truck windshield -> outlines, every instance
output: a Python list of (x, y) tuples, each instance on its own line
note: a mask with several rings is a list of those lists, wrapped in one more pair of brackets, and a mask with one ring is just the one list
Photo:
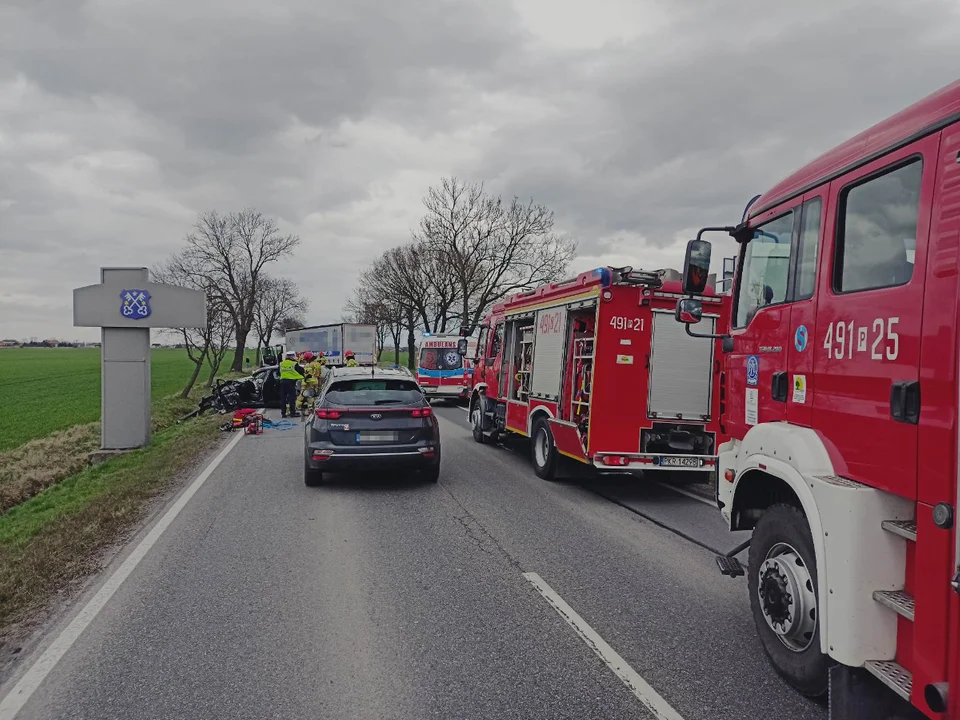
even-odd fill
[(419, 361), (419, 367), (423, 369), (432, 370), (454, 370), (461, 369), (463, 365), (463, 359), (458, 353), (456, 348), (425, 348), (421, 350)]
[(742, 267), (737, 294), (734, 327), (745, 328), (759, 308), (785, 302), (789, 273), (794, 213), (791, 211), (755, 229), (753, 237), (746, 245), (743, 251)]

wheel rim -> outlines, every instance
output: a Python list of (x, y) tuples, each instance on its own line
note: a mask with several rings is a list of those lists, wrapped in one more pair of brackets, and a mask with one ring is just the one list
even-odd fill
[(472, 424), (474, 429), (478, 431), (482, 431), (482, 416), (480, 408), (479, 403), (475, 403), (471, 415)]
[(778, 543), (769, 550), (759, 570), (758, 594), (762, 612), (766, 623), (785, 647), (794, 652), (803, 652), (812, 644), (817, 626), (817, 604), (812, 577), (805, 561), (798, 551), (787, 543)]
[(538, 466), (542, 468), (547, 465), (549, 454), (549, 441), (546, 430), (541, 426), (537, 432), (534, 444), (535, 459)]

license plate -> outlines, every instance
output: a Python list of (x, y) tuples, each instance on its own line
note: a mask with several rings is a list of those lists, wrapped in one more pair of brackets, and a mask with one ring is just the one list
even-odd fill
[(660, 466), (665, 467), (687, 467), (700, 468), (700, 462), (698, 458), (672, 457), (664, 457), (660, 459)]
[(356, 439), (357, 443), (374, 442), (395, 442), (399, 435), (395, 432), (358, 432), (356, 435)]

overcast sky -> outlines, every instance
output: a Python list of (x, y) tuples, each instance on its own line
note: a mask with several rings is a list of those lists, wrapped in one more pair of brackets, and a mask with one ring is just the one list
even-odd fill
[[(760, 0), (0, 0), (0, 337), (97, 338), (97, 331), (71, 328), (71, 288), (96, 282), (100, 265), (151, 265), (177, 250), (198, 212), (255, 206), (304, 239), (295, 260), (274, 269), (295, 279), (311, 301), (310, 323), (337, 321), (359, 270), (387, 247), (405, 241), (422, 213), (420, 197), (445, 174), (484, 182), (496, 192), (533, 198), (555, 209), (558, 230), (579, 239), (581, 250), (573, 271), (613, 263), (648, 268), (679, 266), (685, 240), (697, 226), (738, 221), (745, 202), (814, 156), (960, 76), (960, 4), (953, 0), (901, 0), (772, 2)], [(715, 245), (715, 265), (726, 249)]]

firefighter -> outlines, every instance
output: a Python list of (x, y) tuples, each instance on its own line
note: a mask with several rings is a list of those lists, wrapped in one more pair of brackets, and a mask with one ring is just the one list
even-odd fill
[(314, 361), (315, 357), (313, 353), (309, 351), (304, 351), (301, 356), (299, 360), (305, 371), (304, 374), (308, 377), (312, 375), (311, 371), (311, 367)]
[(302, 411), (310, 406), (310, 403), (316, 400), (319, 383), (319, 379), (309, 374), (304, 378), (300, 394), (297, 396), (296, 406), (297, 412), (302, 414)]
[(318, 351), (315, 357), (311, 357), (311, 360), (306, 367), (307, 373), (319, 382), (322, 380), (324, 369), (326, 362), (323, 351)]
[(297, 383), (303, 380), (305, 373), (303, 368), (296, 360), (296, 352), (288, 351), (284, 359), (280, 364), (281, 416), (287, 418), (288, 411), (291, 417), (296, 413), (297, 389)]
[(347, 350), (344, 356), (346, 360), (346, 367), (354, 367), (358, 366), (353, 350)]

